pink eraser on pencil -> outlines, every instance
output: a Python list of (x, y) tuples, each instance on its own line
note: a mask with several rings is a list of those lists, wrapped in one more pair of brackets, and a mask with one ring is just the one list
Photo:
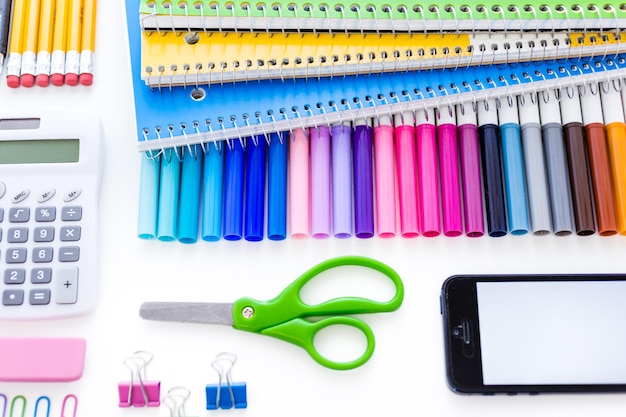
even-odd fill
[(6, 79), (7, 81), (7, 85), (12, 88), (16, 88), (19, 87), (20, 83), (20, 80), (18, 76), (12, 75), (7, 75)]
[(78, 85), (78, 83), (79, 79), (78, 74), (69, 73), (65, 75), (65, 82), (67, 85), (74, 86)]
[(0, 338), (0, 381), (9, 382), (64, 382), (77, 380), (83, 375), (86, 347), (86, 340), (82, 338)]
[(81, 85), (87, 86), (91, 86), (93, 83), (93, 74), (84, 73), (79, 76), (79, 80)]
[(35, 79), (34, 75), (30, 74), (25, 74), (21, 75), (21, 82), (22, 86), (27, 87), (33, 87), (35, 84)]
[(58, 74), (52, 74), (50, 78), (51, 79), (51, 83), (55, 86), (62, 86), (64, 83), (65, 78), (63, 74), (56, 73)]
[(46, 74), (40, 74), (36, 76), (36, 84), (41, 87), (46, 87), (49, 85), (50, 77)]

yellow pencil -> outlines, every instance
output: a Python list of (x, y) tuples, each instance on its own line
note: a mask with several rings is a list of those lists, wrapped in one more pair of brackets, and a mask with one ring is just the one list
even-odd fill
[(50, 67), (52, 47), (55, 4), (55, 0), (41, 0), (41, 9), (39, 23), (39, 31), (35, 72), (36, 78), (36, 84), (43, 87), (49, 84)]
[(14, 0), (11, 22), (11, 28), (9, 42), (9, 51), (7, 65), (7, 86), (14, 88), (20, 86), (20, 76), (23, 47), (23, 42), (26, 29), (25, 22), (28, 6), (28, 0)]
[(67, 45), (65, 67), (65, 80), (66, 84), (74, 86), (78, 84), (78, 78), (80, 62), (81, 40), (82, 22), (83, 0), (70, 0), (69, 14), (69, 18), (67, 30)]
[(56, 0), (53, 30), (51, 65), (50, 71), (51, 77), (51, 83), (56, 86), (60, 86), (64, 84), (66, 45), (67, 45), (66, 38), (68, 19), (68, 11), (69, 5), (68, 0)]
[(40, 0), (29, 0), (27, 11), (25, 32), (21, 64), (21, 72), (20, 76), (22, 85), (26, 87), (33, 87), (35, 80), (34, 76), (35, 72), (39, 22)]
[(82, 48), (80, 59), (80, 73), (79, 80), (81, 85), (91, 85), (93, 82), (93, 65), (95, 50), (96, 22), (96, 18), (97, 0), (84, 0), (82, 34), (82, 38), (81, 42)]

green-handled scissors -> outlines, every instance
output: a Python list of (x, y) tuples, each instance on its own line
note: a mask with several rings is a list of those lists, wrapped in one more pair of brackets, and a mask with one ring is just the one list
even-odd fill
[[(366, 363), (373, 353), (375, 345), (373, 331), (365, 322), (342, 314), (355, 314), (397, 311), (403, 301), (404, 287), (399, 275), (389, 266), (371, 258), (355, 256), (344, 256), (330, 259), (316, 265), (304, 273), (272, 300), (260, 301), (247, 297), (241, 298), (232, 303), (147, 302), (141, 305), (140, 316), (145, 319), (232, 325), (236, 329), (267, 335), (292, 343), (305, 349), (316, 362), (331, 369), (344, 370), (353, 369)], [(387, 276), (395, 286), (395, 294), (389, 301), (381, 302), (359, 297), (339, 297), (312, 306), (303, 301), (300, 294), (304, 285), (323, 272), (339, 266), (359, 266), (373, 269)], [(321, 355), (314, 346), (315, 335), (324, 328), (334, 325), (345, 325), (357, 328), (366, 336), (367, 347), (360, 357), (351, 361), (339, 362), (331, 360)], [(317, 321), (309, 321), (304, 318), (328, 316)]]

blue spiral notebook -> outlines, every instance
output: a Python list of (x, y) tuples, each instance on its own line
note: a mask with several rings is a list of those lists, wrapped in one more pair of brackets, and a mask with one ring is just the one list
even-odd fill
[(512, 64), (442, 70), (401, 72), (326, 78), (267, 80), (181, 87), (147, 87), (141, 78), (141, 28), (139, 18), (139, 0), (126, 0), (126, 6), (139, 151), (163, 150), (174, 147), (292, 130), (296, 128), (338, 123), (428, 108), (464, 103), (470, 104), (483, 99), (513, 96), (529, 92), (621, 78), (626, 61), (623, 55), (522, 64)]

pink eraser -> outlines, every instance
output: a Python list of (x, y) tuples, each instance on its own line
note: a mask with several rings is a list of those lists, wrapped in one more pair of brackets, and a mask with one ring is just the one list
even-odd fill
[(56, 86), (62, 86), (64, 83), (64, 75), (62, 74), (56, 73), (58, 74), (52, 74), (50, 78), (51, 78), (51, 83)]
[(36, 76), (36, 84), (41, 87), (47, 87), (49, 84), (49, 79), (50, 77), (46, 74), (40, 74)]
[(21, 77), (21, 82), (22, 86), (27, 87), (33, 87), (35, 84), (35, 79), (34, 75), (30, 74), (22, 74)]
[(79, 78), (78, 75), (79, 74), (69, 73), (65, 75), (65, 82), (67, 85), (74, 86), (78, 85)]
[(93, 83), (93, 74), (85, 73), (83, 74), (81, 74), (79, 78), (80, 84), (86, 86), (91, 86)]
[[(134, 407), (158, 407), (160, 404), (160, 381), (143, 381), (143, 386), (138, 382), (133, 382), (132, 385), (128, 382), (122, 382), (118, 384), (119, 403), (119, 407), (123, 408)], [(146, 400), (144, 397), (144, 390), (147, 397), (148, 402), (146, 405)]]
[(19, 87), (20, 83), (20, 80), (18, 76), (12, 75), (7, 75), (6, 79), (7, 81), (7, 85), (12, 88), (16, 88)]
[(64, 382), (78, 380), (82, 375), (84, 367), (86, 348), (86, 340), (82, 338), (0, 338), (0, 381), (9, 382)]

